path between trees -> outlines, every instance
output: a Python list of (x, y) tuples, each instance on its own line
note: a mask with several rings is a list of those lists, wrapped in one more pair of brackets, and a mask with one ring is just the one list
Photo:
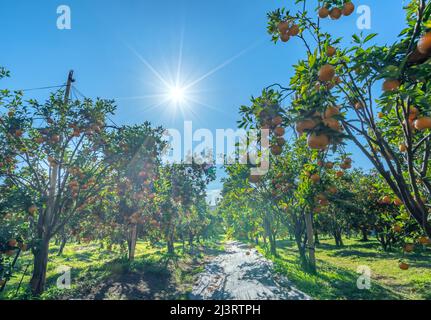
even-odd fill
[(277, 275), (274, 271), (272, 262), (265, 258), (255, 249), (251, 249), (246, 245), (235, 241), (231, 241), (225, 244), (226, 250), (212, 259), (206, 266), (204, 272), (200, 274), (191, 294), (190, 298), (194, 300), (304, 300), (312, 299), (302, 292), (290, 285), (288, 281), (285, 277)]

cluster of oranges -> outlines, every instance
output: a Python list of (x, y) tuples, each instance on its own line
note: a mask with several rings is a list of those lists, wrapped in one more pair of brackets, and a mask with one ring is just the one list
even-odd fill
[(279, 156), (282, 152), (282, 148), (286, 142), (284, 138), (285, 132), (285, 128), (281, 125), (283, 125), (283, 119), (277, 107), (271, 107), (263, 110), (259, 114), (259, 118), (262, 129), (270, 130), (270, 134), (272, 135), (274, 143), (272, 143), (271, 148), (271, 153), (275, 156)]
[(283, 43), (289, 41), (290, 37), (293, 37), (298, 35), (300, 31), (300, 29), (298, 25), (293, 22), (289, 20), (285, 20), (280, 22), (277, 27), (279, 32), (280, 39)]
[(384, 196), (379, 200), (379, 204), (383, 204), (388, 205), (393, 204), (397, 206), (400, 206), (404, 203), (398, 198), (393, 199), (389, 196)]
[(334, 7), (330, 9), (329, 10), (326, 6), (319, 8), (318, 13), (319, 17), (323, 19), (329, 17), (334, 20), (337, 20), (341, 18), (341, 16), (349, 16), (354, 12), (355, 8), (354, 4), (349, 1), (345, 3), (344, 4), (342, 8), (338, 7)]
[(331, 142), (328, 134), (318, 134), (311, 131), (316, 129), (319, 126), (323, 126), (337, 132), (342, 132), (342, 126), (336, 117), (340, 115), (340, 108), (336, 106), (329, 106), (325, 111), (323, 115), (319, 112), (314, 112), (311, 117), (301, 120), (296, 123), (296, 128), (297, 132), (301, 135), (305, 132), (310, 132), (308, 139), (308, 146), (312, 149), (325, 150)]

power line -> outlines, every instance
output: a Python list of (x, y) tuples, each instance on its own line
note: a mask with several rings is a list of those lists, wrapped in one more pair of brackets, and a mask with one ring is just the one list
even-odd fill
[[(74, 92), (79, 94), (82, 98), (87, 99), (87, 98), (77, 87), (73, 85), (72, 87), (74, 90)], [(106, 117), (115, 127), (119, 127), (107, 114)]]
[(63, 85), (51, 86), (42, 87), (32, 88), (17, 90), (13, 90), (16, 91), (22, 91), (26, 92), (30, 91), (43, 90), (55, 88), (59, 88), (67, 86), (64, 83)]

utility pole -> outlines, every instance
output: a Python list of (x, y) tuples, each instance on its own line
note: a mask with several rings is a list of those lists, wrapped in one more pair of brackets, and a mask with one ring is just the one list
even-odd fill
[[(56, 193), (56, 187), (59, 174), (59, 166), (58, 161), (62, 161), (62, 159), (57, 159), (52, 165), (50, 177), (50, 185), (48, 198), (48, 202), (47, 215), (46, 220), (48, 224), (49, 234), (51, 231), (51, 224), (53, 220), (54, 216), (55, 199)], [(72, 83), (75, 81), (73, 77), (74, 71), (70, 70), (68, 76), (66, 86), (65, 93), (63, 101), (65, 107), (69, 102), (69, 98), (71, 90)], [(59, 142), (61, 146), (63, 141), (61, 136)]]
[(74, 72), (75, 71), (71, 70), (68, 75), (68, 78), (66, 83), (66, 87), (64, 100), (64, 104), (67, 104), (69, 100), (70, 92), (72, 83), (76, 81), (75, 80), (73, 77)]

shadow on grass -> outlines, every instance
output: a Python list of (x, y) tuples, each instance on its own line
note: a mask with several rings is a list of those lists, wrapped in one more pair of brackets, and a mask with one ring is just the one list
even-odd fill
[(359, 274), (343, 268), (339, 268), (318, 259), (318, 270), (314, 273), (308, 273), (302, 270), (299, 266), (301, 263), (299, 259), (288, 260), (281, 258), (276, 258), (274, 262), (277, 271), (287, 276), (289, 280), (300, 290), (308, 294), (317, 299), (325, 299), (371, 300), (400, 299), (402, 296), (391, 290), (373, 282), (371, 288), (363, 290), (358, 289), (357, 284)]
[[(370, 289), (366, 289), (362, 290), (358, 289), (357, 282), (360, 274), (348, 269), (342, 267), (338, 267), (325, 261), (317, 259), (317, 272), (308, 272), (304, 270), (296, 245), (293, 241), (284, 240), (278, 242), (280, 257), (275, 258), (271, 258), (274, 262), (274, 266), (276, 271), (287, 276), (288, 279), (295, 287), (316, 299), (382, 300), (395, 299), (401, 299), (404, 297), (397, 292), (373, 281)], [(357, 250), (348, 250), (351, 248), (357, 246), (361, 248), (376, 248), (376, 243), (361, 242), (352, 246), (338, 247), (334, 245), (323, 243), (317, 246), (319, 250), (328, 250), (328, 255), (341, 257), (348, 256), (355, 256), (371, 258), (388, 258), (388, 254), (375, 252), (365, 252)]]
[[(178, 247), (175, 254), (169, 254), (162, 249), (154, 252), (141, 254), (132, 262), (123, 257), (118, 257), (95, 266), (78, 267), (71, 270), (71, 274), (73, 289), (67, 292), (60, 292), (55, 289), (58, 275), (50, 276), (47, 280), (47, 286), (52, 292), (48, 299), (73, 299), (96, 300), (147, 300), (170, 299), (184, 299), (187, 295), (188, 286), (197, 272), (203, 269), (198, 267), (203, 248), (196, 248), (196, 253), (190, 254)], [(86, 260), (92, 260), (92, 252), (73, 253), (73, 259)]]

